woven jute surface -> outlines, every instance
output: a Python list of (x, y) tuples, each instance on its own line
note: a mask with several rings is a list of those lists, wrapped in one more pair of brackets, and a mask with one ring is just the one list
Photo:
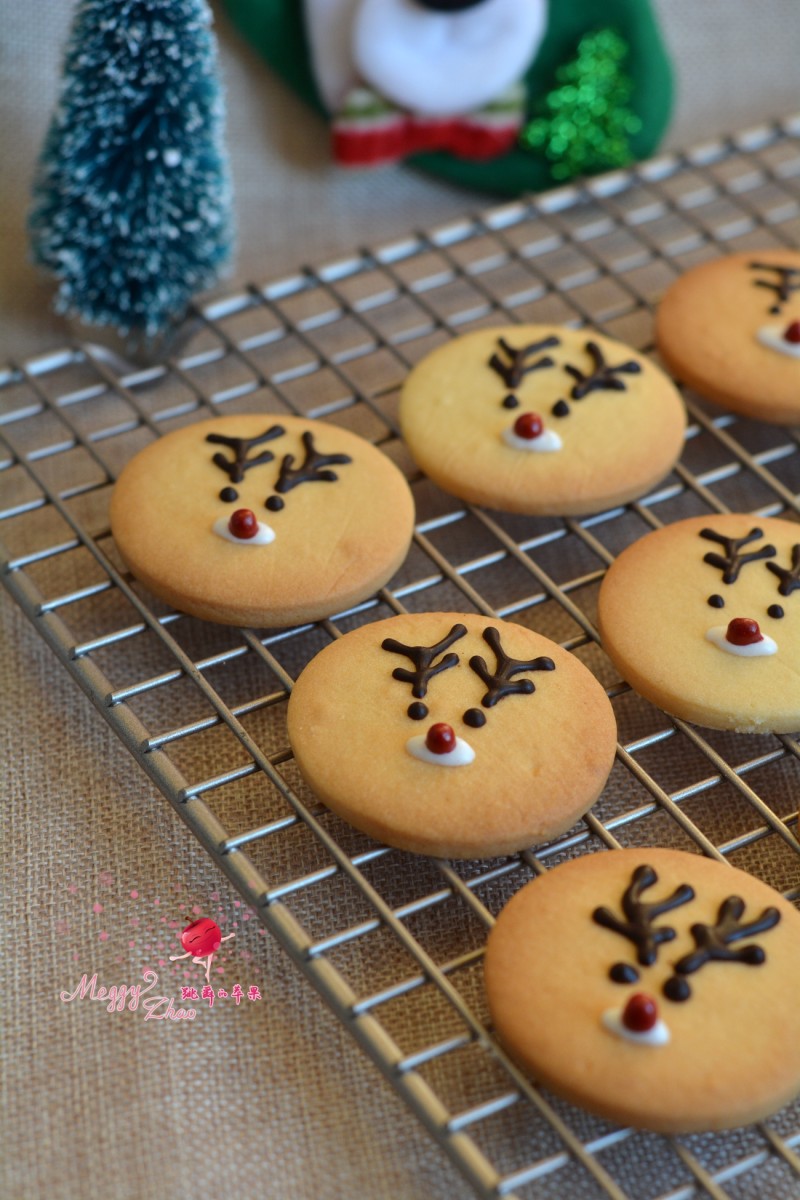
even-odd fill
[[(284, 1196), (457, 1195), (461, 1186), (438, 1152), (269, 936), (260, 936), (254, 920), (244, 921), (236, 894), (19, 613), (3, 598), (3, 895), (5, 900), (3, 972), (4, 1197), (35, 1197)], [(224, 976), (214, 976), (215, 987), (240, 982), (246, 998), (196, 1005), (197, 1017), (191, 1024), (146, 1018), (143, 1010), (109, 1013), (104, 1002), (59, 997), (73, 993), (85, 971), (106, 986), (141, 983), (148, 968), (160, 977), (150, 996), (173, 997), (180, 1008), (181, 985), (204, 983), (200, 967), (193, 966), (188, 979), (167, 957), (182, 951), (175, 937), (193, 907), (217, 919), (226, 934), (238, 926)], [(248, 999), (249, 987), (256, 986), (262, 999)]]
[[(84, 1200), (173, 1196), (446, 1198), (472, 1193), (257, 921), (15, 606), (3, 595), (0, 605), (0, 718), (3, 930), (1, 1062), (4, 1112), (0, 1195), (27, 1200)], [(398, 167), (373, 175), (339, 175), (327, 163), (327, 130), (263, 70), (263, 66), (220, 20), (240, 229), (240, 255), (228, 288), (248, 280), (266, 282), (309, 262), (317, 264), (492, 203)], [(678, 107), (668, 144), (677, 147), (786, 113), (796, 105), (795, 83), (800, 21), (796, 0), (774, 0), (769, 6), (738, 0), (700, 7), (689, 0), (660, 0), (658, 7), (679, 77)], [(68, 331), (48, 310), (51, 288), (27, 265), (23, 230), (31, 170), (55, 95), (60, 51), (71, 8), (58, 0), (0, 0), (4, 37), (0, 68), (0, 148), (5, 190), (0, 218), (0, 357), (20, 359), (62, 344)], [(159, 976), (151, 992), (181, 1004), (181, 987), (202, 984), (199, 968), (171, 960), (182, 924), (192, 915), (211, 915), (232, 938), (218, 963), (215, 988), (242, 985), (245, 997), (198, 1004), (195, 1021), (145, 1020), (146, 1010), (108, 1012), (106, 1003), (72, 996), (84, 974), (104, 987), (141, 984), (146, 970)], [(333, 889), (312, 894), (304, 920), (340, 929), (365, 918), (357, 899)], [(421, 1045), (439, 1027), (437, 1014), (423, 1005), (404, 1011), (393, 1031), (404, 1046)], [(180, 766), (191, 779), (213, 776), (216, 750), (210, 737)], [(259, 805), (245, 790), (227, 819), (234, 828), (252, 824)], [(439, 1081), (458, 1107), (470, 1105), (469, 1074)], [(300, 872), (288, 841), (270, 867), (280, 879)], [(457, 914), (443, 913), (434, 936), (444, 945)], [(380, 954), (371, 979), (352, 979), (366, 991), (380, 978)], [(162, 713), (149, 713), (155, 728), (170, 723)]]

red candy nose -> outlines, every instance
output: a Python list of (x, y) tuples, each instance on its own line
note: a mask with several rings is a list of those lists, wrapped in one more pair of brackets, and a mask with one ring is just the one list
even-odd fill
[(524, 439), (531, 440), (541, 435), (544, 428), (544, 424), (540, 416), (535, 413), (529, 412), (520, 415), (514, 423), (514, 433), (519, 437)]
[(758, 624), (754, 619), (746, 618), (734, 618), (729, 622), (726, 633), (726, 640), (732, 644), (741, 646), (753, 644), (764, 640)]
[(231, 516), (228, 525), (229, 530), (233, 536), (242, 539), (249, 539), (255, 536), (258, 531), (258, 522), (256, 516), (251, 510), (245, 509), (238, 509)]
[(446, 754), (453, 750), (456, 744), (456, 736), (452, 727), (445, 723), (435, 723), (429, 729), (426, 736), (425, 745), (428, 750), (435, 754)]
[(800, 343), (800, 320), (796, 320), (788, 325), (783, 335), (784, 339), (788, 342), (794, 344)]
[(658, 1012), (657, 1005), (654, 999), (645, 993), (635, 993), (629, 999), (622, 1013), (622, 1023), (628, 1030), (638, 1033), (645, 1033), (654, 1027), (658, 1019)]

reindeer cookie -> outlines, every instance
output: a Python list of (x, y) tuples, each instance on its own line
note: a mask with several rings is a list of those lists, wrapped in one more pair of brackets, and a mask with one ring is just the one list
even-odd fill
[(406, 555), (413, 527), (413, 501), (404, 477), (382, 453), (360, 437), (334, 426), (287, 415), (230, 415), (186, 426), (150, 444), (125, 467), (115, 488), (111, 505), (111, 524), (117, 547), (130, 569), (152, 592), (181, 610), (212, 621), (241, 625), (282, 627), (331, 615), (368, 597), (394, 574)]
[(398, 616), (361, 627), (326, 647), (300, 674), (288, 705), (288, 733), (297, 763), (309, 786), (330, 808), (359, 829), (388, 844), (419, 853), (461, 858), (503, 855), (549, 839), (571, 827), (600, 794), (613, 763), (617, 726), (604, 690), (578, 659), (551, 641), (519, 625), (471, 614), (421, 613)]
[(684, 520), (649, 534), (627, 548), (610, 567), (599, 592), (598, 619), (604, 647), (625, 680), (642, 695), (670, 713), (702, 725), (745, 732), (794, 732), (800, 729), (800, 523), (728, 513)]
[(403, 434), (418, 465), (443, 489), (467, 501), (508, 511), (536, 515), (587, 514), (620, 504), (647, 492), (672, 468), (682, 449), (685, 423), (683, 405), (671, 381), (649, 361), (623, 345), (590, 331), (547, 326), (509, 326), (474, 331), (437, 348), (412, 370), (403, 389), (400, 416)]
[(659, 306), (656, 323), (656, 336), (660, 354), (675, 376), (707, 398), (749, 417), (779, 424), (800, 423), (800, 251), (773, 249), (733, 254), (703, 264), (688, 271), (669, 288)]
[(800, 914), (773, 889), (742, 871), (695, 854), (665, 849), (627, 849), (599, 852), (555, 867), (520, 890), (502, 911), (489, 937), (484, 968), (490, 1012), (501, 1040), (536, 1080), (572, 1102), (612, 1120), (669, 1134), (727, 1129), (765, 1118), (800, 1091), (800, 1025), (797, 1019), (797, 998), (800, 993)]

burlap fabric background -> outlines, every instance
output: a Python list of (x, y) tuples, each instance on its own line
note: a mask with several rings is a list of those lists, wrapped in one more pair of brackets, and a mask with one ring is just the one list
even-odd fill
[[(278, 950), (243, 913), (233, 892), (12, 605), (4, 597), (0, 690), (2, 722), (4, 952), (2, 956), (4, 1148), (0, 1195), (17, 1198), (178, 1197), (430, 1197), (467, 1196), (466, 1187)], [(369, 176), (337, 174), (328, 164), (326, 129), (276, 83), (222, 22), (220, 28), (240, 226), (241, 254), (231, 282), (271, 280), (308, 261), (318, 263), (491, 203), (400, 168)], [(668, 144), (676, 147), (797, 109), (798, 0), (660, 0), (658, 6), (679, 76), (678, 108)], [(23, 228), (30, 174), (55, 95), (59, 52), (72, 7), (63, 0), (1, 0), (0, 157), (3, 185), (0, 231), (2, 359), (23, 358), (63, 343), (66, 327), (48, 312), (50, 289), (26, 264)], [(104, 982), (137, 982), (148, 966), (159, 970), (166, 995), (185, 981), (168, 959), (184, 917), (195, 909), (214, 916), (237, 936), (224, 979), (258, 987), (261, 998), (224, 1011), (203, 1008), (194, 1024), (145, 1023), (135, 1014), (110, 1014), (97, 1002), (61, 1003), (59, 993), (73, 990), (84, 970)]]

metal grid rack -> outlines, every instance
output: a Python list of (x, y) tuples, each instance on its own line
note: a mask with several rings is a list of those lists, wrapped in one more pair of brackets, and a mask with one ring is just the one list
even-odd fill
[[(491, 211), (221, 300), (192, 315), (180, 353), (161, 364), (138, 370), (98, 347), (82, 344), (0, 372), (0, 530), (4, 585), (136, 759), (481, 1197), (776, 1198), (800, 1197), (800, 1103), (758, 1127), (714, 1136), (669, 1138), (613, 1127), (539, 1090), (506, 1059), (487, 1024), (479, 964), (487, 930), (505, 901), (531, 876), (566, 858), (618, 845), (676, 845), (742, 866), (797, 900), (800, 846), (795, 835), (800, 746), (794, 738), (713, 733), (667, 718), (620, 682), (598, 644), (593, 615), (599, 581), (616, 552), (646, 531), (686, 515), (741, 509), (765, 515), (799, 516), (800, 446), (797, 433), (723, 414), (687, 393), (690, 422), (683, 460), (653, 495), (586, 520), (530, 519), (473, 509), (440, 492), (416, 472), (397, 434), (396, 399), (407, 368), (450, 334), (501, 320), (585, 323), (651, 352), (652, 305), (667, 284), (691, 264), (727, 250), (800, 244), (800, 118)], [(286, 742), (284, 704), (297, 672), (328, 640), (361, 623), (406, 610), (462, 608), (527, 623), (578, 654), (605, 684), (615, 707), (621, 742), (609, 785), (591, 813), (559, 841), (507, 859), (462, 863), (420, 859), (374, 844), (323, 810), (301, 783)], [(161, 607), (123, 571), (106, 522), (111, 484), (121, 466), (151, 437), (214, 412), (292, 411), (342, 424), (375, 442), (407, 471), (414, 491), (419, 522), (409, 558), (389, 588), (356, 609), (314, 625), (274, 633), (212, 626)]]

